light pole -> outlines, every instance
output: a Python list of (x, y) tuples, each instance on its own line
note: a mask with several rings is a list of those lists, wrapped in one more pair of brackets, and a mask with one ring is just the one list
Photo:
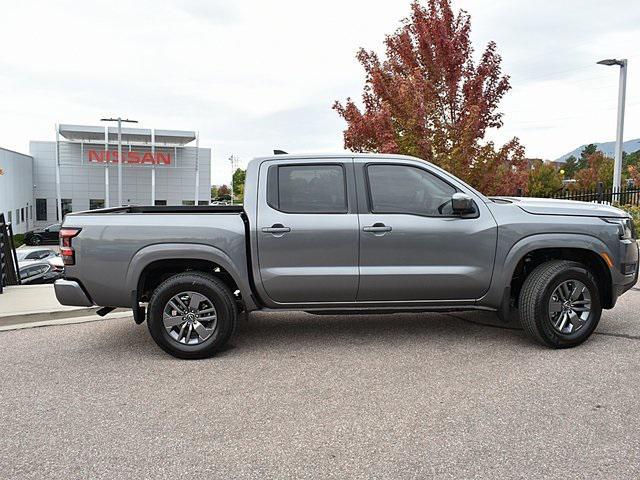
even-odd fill
[[(122, 198), (122, 128), (121, 126), (122, 122), (131, 123), (138, 123), (138, 120), (123, 119), (120, 117), (115, 118), (102, 118), (101, 121), (108, 122), (117, 122), (118, 148), (118, 205), (121, 206), (123, 205)], [(107, 162), (110, 160), (108, 158)]]
[(620, 190), (621, 185), (622, 163), (622, 149), (623, 139), (624, 119), (627, 69), (627, 59), (607, 59), (596, 62), (601, 65), (612, 66), (616, 65), (620, 67), (618, 102), (617, 125), (614, 168), (613, 186), (614, 190)]

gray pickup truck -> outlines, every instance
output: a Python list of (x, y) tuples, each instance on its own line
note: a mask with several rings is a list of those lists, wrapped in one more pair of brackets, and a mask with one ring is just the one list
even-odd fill
[(610, 206), (580, 202), (525, 198), (488, 198), (440, 168), (415, 158), (395, 155), (346, 154), (342, 155), (282, 155), (253, 159), (247, 168), (244, 206), (148, 207), (131, 206), (67, 214), (59, 237), (67, 274), (54, 285), (58, 300), (64, 305), (93, 306), (132, 308), (136, 323), (146, 320), (151, 335), (162, 349), (179, 358), (203, 358), (218, 352), (232, 335), (239, 315), (256, 310), (299, 310), (317, 313), (339, 313), (476, 310), (494, 311), (504, 321), (517, 314), (525, 332), (541, 344), (558, 349), (578, 345), (590, 336), (598, 324), (602, 309), (613, 309), (618, 297), (637, 283), (639, 253), (633, 221), (625, 212)]

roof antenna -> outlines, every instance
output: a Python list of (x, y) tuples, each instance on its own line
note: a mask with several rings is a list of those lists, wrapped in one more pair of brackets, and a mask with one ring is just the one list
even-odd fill
[(281, 155), (286, 154), (288, 153), (282, 150), (274, 149), (276, 150), (273, 150), (274, 155)]

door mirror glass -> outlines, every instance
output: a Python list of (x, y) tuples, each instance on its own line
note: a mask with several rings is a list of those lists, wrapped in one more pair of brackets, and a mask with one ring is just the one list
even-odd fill
[(457, 192), (452, 195), (451, 202), (453, 212), (460, 215), (475, 213), (475, 208), (474, 203), (471, 197), (464, 193)]

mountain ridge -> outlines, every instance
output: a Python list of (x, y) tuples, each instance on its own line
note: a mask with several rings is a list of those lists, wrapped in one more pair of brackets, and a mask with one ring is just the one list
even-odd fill
[[(598, 150), (602, 151), (606, 156), (614, 157), (615, 145), (615, 141), (609, 142), (591, 142), (596, 145)], [(640, 137), (635, 139), (623, 142), (623, 151), (630, 153), (640, 150)], [(564, 162), (572, 155), (579, 159), (581, 151), (589, 144), (584, 144), (579, 147), (557, 158), (555, 161), (560, 162)]]

